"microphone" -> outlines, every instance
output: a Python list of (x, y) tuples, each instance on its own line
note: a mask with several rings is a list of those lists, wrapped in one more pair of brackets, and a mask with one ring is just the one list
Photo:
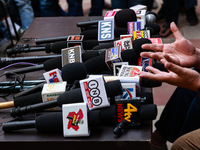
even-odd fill
[(49, 55), (45, 56), (38, 56), (22, 57), (12, 58), (4, 57), (0, 58), (0, 63), (1, 67), (3, 65), (7, 65), (12, 63), (21, 62), (29, 62), (36, 63), (46, 61), (46, 60), (60, 56), (61, 55)]
[(47, 43), (51, 43), (59, 41), (66, 41), (68, 37), (69, 36), (63, 36), (61, 37), (51, 37), (39, 39), (35, 39), (35, 41), (36, 45), (41, 44)]
[[(64, 81), (67, 81), (69, 87), (72, 86), (75, 81), (78, 80), (85, 79), (87, 75), (87, 72), (85, 66), (81, 63), (75, 62), (77, 63), (68, 64), (64, 66), (63, 65), (62, 72), (62, 77)], [(0, 103), (0, 109), (14, 107), (20, 107), (29, 105), (43, 102), (41, 94), (41, 92), (39, 92), (37, 93), (31, 94), (27, 96), (23, 96), (19, 97), (20, 96), (16, 97), (15, 95), (14, 101)], [(27, 93), (27, 91), (22, 92), (25, 93)], [(44, 82), (43, 79), (42, 82)], [(34, 90), (29, 91), (30, 92)], [(40, 87), (41, 89), (41, 84)], [(70, 85), (71, 83), (72, 85)]]
[[(102, 72), (103, 71), (105, 71), (109, 73), (110, 75), (111, 73), (111, 69), (110, 71), (105, 61), (105, 55), (100, 55), (96, 57), (94, 57), (84, 62), (84, 63), (86, 67), (88, 75), (89, 74), (98, 74)], [(138, 62), (138, 56), (136, 54), (135, 50), (131, 49), (123, 51), (122, 50), (121, 55), (122, 61), (127, 62), (129, 62), (130, 65), (136, 65)]]
[(51, 59), (47, 60), (42, 64), (29, 67), (17, 69), (6, 71), (5, 70), (4, 75), (6, 75), (8, 77), (14, 75), (12, 74), (17, 74), (30, 72), (35, 71), (42, 70), (44, 69), (45, 71), (49, 71), (56, 68), (61, 69), (62, 67), (61, 61), (61, 57), (59, 56), (57, 57), (55, 57)]
[[(63, 133), (63, 117), (62, 112), (53, 112), (51, 113), (43, 114), (36, 117), (35, 120), (23, 121), (15, 121), (4, 123), (2, 124), (2, 128), (5, 133), (11, 132), (15, 130), (25, 129), (32, 128), (36, 128), (36, 130), (40, 133)], [(104, 109), (101, 110), (99, 110), (89, 111), (87, 115), (88, 115), (88, 126), (92, 128), (94, 127), (98, 127), (102, 126), (102, 120), (105, 119), (100, 117), (101, 111), (104, 111)], [(107, 109), (106, 107), (105, 110)]]
[[(23, 121), (16, 121), (4, 123), (2, 124), (2, 128), (5, 133), (11, 132), (15, 130), (25, 129), (32, 128), (36, 128), (36, 130), (40, 133), (63, 133), (63, 119), (62, 112), (54, 112), (50, 113), (44, 114), (37, 116), (35, 120)], [(109, 107), (98, 110), (89, 111), (87, 115), (88, 115), (88, 126), (92, 128), (105, 126), (110, 125), (114, 126), (115, 125), (116, 125), (116, 105), (112, 105)], [(156, 105), (152, 104), (146, 104), (141, 106), (139, 111), (140, 117), (140, 122), (150, 121), (151, 120), (155, 119), (155, 118), (157, 114), (157, 109)]]
[[(146, 23), (145, 28), (148, 29), (149, 27), (151, 34), (150, 33), (151, 36), (158, 35), (160, 31), (160, 26), (156, 23)], [(152, 30), (152, 31), (151, 32), (151, 30)]]
[(15, 108), (20, 107), (21, 107), (33, 104), (40, 103), (42, 102), (42, 99), (41, 92), (37, 92), (37, 93), (30, 94), (28, 95), (15, 98), (14, 99), (13, 101), (4, 102), (0, 103), (0, 109), (15, 107)]
[(127, 22), (137, 21), (137, 19), (135, 11), (131, 9), (123, 9), (119, 11), (118, 10), (114, 17), (115, 22), (117, 27), (123, 28), (127, 28)]
[[(59, 56), (48, 60), (47, 60), (42, 64), (28, 67), (24, 68), (16, 69), (3, 72), (5, 73), (3, 74), (7, 76), (7, 77), (12, 76), (14, 74), (28, 73), (29, 72), (41, 70), (49, 71), (54, 69), (56, 68), (61, 69), (62, 67), (62, 60), (60, 55), (57, 55)], [(87, 52), (87, 51), (83, 53), (82, 54), (82, 61), (84, 62), (91, 58), (95, 57), (99, 55), (99, 52), (93, 51)]]
[[(84, 101), (82, 95), (81, 89), (79, 88), (78, 88), (68, 91), (65, 92), (58, 97), (57, 100), (53, 100), (41, 103), (34, 104), (32, 105), (27, 105), (29, 106), (15, 108), (11, 110), (11, 115), (12, 117), (21, 116), (27, 114), (31, 112), (36, 112), (40, 111), (54, 107), (58, 107), (56, 106), (62, 107), (63, 104), (77, 103), (82, 102)], [(107, 94), (108, 97), (112, 97), (114, 96), (121, 95), (122, 93), (122, 88), (121, 83), (117, 80), (115, 81), (107, 82), (105, 83), (105, 87)]]

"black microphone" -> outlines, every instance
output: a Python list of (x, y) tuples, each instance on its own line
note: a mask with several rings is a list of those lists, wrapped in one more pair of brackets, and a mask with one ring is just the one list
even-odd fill
[[(39, 133), (63, 133), (63, 119), (62, 112), (51, 112), (53, 113), (42, 114), (36, 117), (35, 120), (23, 121), (15, 121), (4, 123), (2, 124), (2, 128), (5, 133), (11, 132), (15, 130), (26, 129), (32, 128), (36, 128)], [(102, 126), (102, 120), (105, 118), (101, 117), (101, 112), (104, 111), (104, 108), (100, 110), (89, 111), (87, 115), (88, 115), (88, 126), (92, 128), (94, 127), (98, 127)], [(105, 108), (106, 112), (108, 108)]]
[[(63, 119), (62, 112), (51, 112), (53, 113), (44, 114), (37, 116), (35, 120), (23, 121), (16, 121), (4, 123), (2, 124), (2, 128), (5, 133), (11, 132), (15, 130), (25, 129), (32, 128), (36, 128), (39, 133), (63, 133)], [(101, 110), (97, 110), (89, 111), (88, 114), (88, 123), (89, 127), (93, 128), (100, 127), (108, 125), (112, 125), (112, 126), (116, 125), (116, 112), (115, 105), (111, 105), (110, 107), (99, 109)], [(157, 115), (157, 109), (156, 105), (152, 104), (145, 104), (147, 105), (142, 105), (139, 112), (140, 116), (140, 122), (151, 121), (149, 120), (154, 120)]]
[(60, 69), (62, 68), (61, 57), (59, 56), (57, 57), (55, 57), (51, 59), (47, 60), (42, 64), (28, 67), (24, 68), (17, 69), (6, 71), (5, 70), (4, 75), (6, 75), (8, 77), (13, 75), (14, 74), (18, 74), (30, 72), (35, 71), (42, 70), (44, 69), (45, 71), (49, 71), (56, 68)]
[(51, 43), (59, 41), (66, 41), (68, 37), (69, 36), (64, 36), (60, 37), (50, 37), (39, 39), (35, 39), (35, 42), (38, 46), (38, 44)]
[(127, 22), (136, 21), (137, 21), (137, 19), (135, 11), (131, 9), (123, 9), (119, 11), (117, 11), (117, 12), (115, 16), (114, 15), (115, 22), (117, 27), (123, 28), (127, 28)]
[[(105, 55), (100, 55), (96, 57), (94, 57), (84, 62), (85, 65), (87, 70), (88, 74), (98, 74), (103, 72), (101, 71), (105, 71), (109, 73), (107, 74), (111, 74), (112, 73), (110, 69), (108, 67), (105, 61)], [(122, 61), (127, 62), (129, 62), (130, 65), (137, 65), (138, 63), (138, 56), (136, 54), (135, 50), (131, 49), (123, 51), (122, 50), (121, 55)]]
[(59, 56), (61, 55), (48, 55), (44, 56), (38, 56), (22, 57), (18, 57), (14, 58), (4, 57), (0, 58), (0, 64), (1, 66), (10, 64), (18, 62), (29, 62), (34, 63), (43, 62), (49, 59), (54, 58)]
[[(69, 91), (67, 91), (60, 95), (57, 99), (58, 100), (53, 100), (41, 103), (34, 104), (32, 105), (27, 105), (29, 106), (15, 108), (11, 110), (11, 115), (12, 117), (21, 116), (32, 112), (36, 112), (40, 111), (54, 107), (58, 107), (56, 106), (62, 107), (63, 104), (76, 103), (82, 102), (84, 101), (82, 95), (81, 89), (80, 88), (76, 88)], [(120, 95), (124, 92), (122, 92), (122, 88), (121, 84), (119, 80), (114, 81), (108, 82), (105, 83), (105, 87), (107, 94), (108, 97), (112, 97), (115, 96)]]

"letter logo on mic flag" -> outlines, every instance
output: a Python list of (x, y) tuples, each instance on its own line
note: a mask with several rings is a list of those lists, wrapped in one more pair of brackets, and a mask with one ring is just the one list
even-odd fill
[(131, 98), (136, 97), (136, 83), (121, 83), (122, 85), (123, 91), (123, 95), (121, 95), (121, 99), (133, 99)]
[(63, 82), (61, 75), (61, 71), (58, 69), (53, 69), (53, 70), (43, 73), (43, 75), (45, 79), (46, 82), (49, 83), (59, 82)]
[(132, 48), (132, 43), (131, 38), (123, 38), (123, 39), (115, 41), (114, 40), (114, 45), (115, 47), (120, 46), (121, 47), (121, 51), (127, 50), (128, 49), (132, 49), (133, 47)]
[(80, 80), (80, 84), (81, 90), (83, 96), (84, 102), (86, 102), (88, 104), (88, 108), (91, 110), (100, 108), (110, 106), (105, 89), (104, 80), (102, 75), (101, 75), (99, 76), (98, 76), (82, 80)]
[(150, 72), (146, 70), (147, 65), (148, 66), (151, 66), (152, 64), (152, 58), (143, 57), (139, 57), (138, 61), (138, 65), (141, 66), (142, 66), (142, 70), (146, 72)]
[(113, 68), (113, 64), (115, 63), (122, 62), (121, 55), (121, 50), (120, 46), (116, 46), (118, 47), (111, 48), (106, 50), (105, 61), (108, 67), (112, 70)]
[(114, 21), (112, 20), (102, 20), (104, 21), (99, 21), (98, 28), (98, 41), (106, 41), (113, 40), (114, 38)]
[(126, 120), (133, 126), (138, 125), (139, 123), (139, 117), (140, 101), (140, 97), (134, 97), (136, 98), (128, 99), (124, 99), (116, 100), (116, 104), (117, 120), (119, 124), (122, 120), (126, 119), (124, 120)]
[(83, 136), (89, 136), (88, 118), (87, 111), (88, 113), (87, 104), (83, 102), (84, 103), (80, 103), (64, 104), (63, 103), (62, 108), (63, 124), (63, 133), (64, 137), (68, 137)]
[(62, 52), (62, 66), (63, 66), (70, 63), (78, 62), (82, 62), (82, 55), (81, 55), (82, 53), (81, 46), (77, 46), (73, 47), (62, 49), (61, 54)]

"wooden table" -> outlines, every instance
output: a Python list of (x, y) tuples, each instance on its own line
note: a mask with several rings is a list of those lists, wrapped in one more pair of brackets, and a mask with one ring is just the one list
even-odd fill
[[(11, 133), (4, 133), (1, 128), (0, 137), (0, 147), (5, 150), (8, 149), (17, 149), (24, 150), (41, 149), (56, 150), (54, 149), (62, 150), (66, 149), (70, 150), (83, 149), (94, 149), (100, 150), (104, 149), (121, 150), (132, 149), (145, 150), (150, 149), (149, 141), (151, 137), (152, 128), (151, 123), (142, 125), (141, 128), (133, 128), (126, 131), (122, 136), (118, 137), (113, 133), (114, 126), (106, 126), (92, 131), (90, 137), (69, 138), (65, 138), (61, 135), (57, 134), (44, 134), (38, 133), (36, 129), (27, 129), (21, 130)], [(77, 22), (86, 21), (90, 18), (88, 17), (51, 17), (47, 18), (35, 18), (33, 22), (29, 28), (24, 34), (20, 40), (18, 44), (24, 44), (35, 45), (34, 39), (37, 38), (55, 37), (62, 36), (80, 34), (80, 29), (76, 25)], [(0, 123), (1, 123), (13, 120), (9, 113), (9, 109), (0, 110)], [(31, 73), (27, 73), (27, 76), (26, 80), (33, 80), (38, 78), (42, 76), (43, 71), (38, 71)], [(32, 52), (31, 53), (21, 54), (17, 57), (25, 56), (42, 55), (48, 55), (43, 52), (38, 53)], [(34, 114), (26, 117), (21, 119), (27, 119), (34, 118)], [(0, 81), (11, 80), (5, 77), (1, 77)], [(13, 100), (12, 96), (9, 96), (6, 100)], [(4, 98), (0, 98), (0, 102), (6, 101)], [(24, 39), (31, 39), (28, 41), (22, 40)]]

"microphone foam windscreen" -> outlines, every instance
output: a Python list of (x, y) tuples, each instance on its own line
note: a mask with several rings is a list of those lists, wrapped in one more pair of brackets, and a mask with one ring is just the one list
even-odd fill
[(82, 42), (82, 46), (84, 50), (89, 50), (94, 49), (92, 48), (96, 46), (100, 44), (99, 43), (97, 40), (85, 40)]
[(84, 40), (98, 40), (98, 29), (89, 29), (91, 30), (86, 30), (80, 33), (80, 35), (84, 35)]
[(88, 125), (91, 127), (98, 127), (102, 125), (102, 122), (100, 118), (100, 110), (95, 110), (93, 111), (88, 111)]
[(53, 69), (57, 69), (55, 68), (61, 69), (62, 68), (61, 57), (61, 56), (57, 57), (56, 57), (48, 60), (44, 62), (44, 69), (45, 71), (49, 71)]
[(141, 92), (136, 92), (136, 97), (146, 97), (146, 100), (143, 102), (146, 104), (153, 104), (154, 102), (153, 100), (153, 96), (152, 92), (148, 92), (140, 91)]
[(89, 52), (85, 51), (87, 52), (82, 53), (82, 61), (84, 62), (94, 57), (99, 56), (99, 52), (97, 51), (87, 51)]
[(159, 34), (160, 30), (160, 26), (156, 23), (148, 23), (144, 26), (147, 27), (149, 27), (153, 29), (154, 33), (153, 31), (154, 34), (153, 35)]
[(100, 44), (96, 46), (93, 47), (93, 50), (108, 49), (114, 47), (114, 43), (112, 42), (113, 43), (110, 42), (108, 43)]
[(140, 108), (140, 122), (146, 121), (150, 121), (156, 119), (157, 113), (157, 106), (154, 104), (143, 104)]
[(57, 42), (50, 44), (51, 51), (54, 53), (62, 54), (61, 53), (61, 49), (66, 48), (67, 48), (67, 42), (65, 41), (61, 41)]
[(36, 116), (36, 121), (35, 126), (38, 131), (38, 132), (45, 133), (60, 133), (64, 130), (63, 129), (62, 112), (54, 112), (50, 113), (38, 116), (37, 118)]
[(151, 44), (152, 43), (149, 39), (145, 38), (139, 38), (141, 39), (137, 39), (133, 41), (133, 49), (134, 49), (136, 53), (138, 58), (140, 57), (140, 53), (146, 51), (150, 51), (152, 50), (147, 50), (140, 47), (144, 44)]
[(119, 38), (121, 36), (119, 35), (127, 34), (128, 33), (127, 28), (123, 28), (117, 27), (119, 28), (115, 28), (114, 31), (115, 38)]
[(43, 102), (42, 101), (42, 99), (41, 92), (37, 92), (37, 93), (30, 94), (25, 96), (16, 97), (14, 100), (14, 105), (17, 109), (17, 107), (21, 107), (34, 104), (39, 103)]
[(101, 56), (94, 57), (84, 62), (84, 64), (86, 68), (88, 74), (98, 74), (105, 70), (108, 70), (108, 68), (105, 62), (105, 55), (99, 55)]
[(83, 98), (82, 96), (81, 89), (79, 88), (74, 89), (69, 91), (67, 91), (62, 94), (57, 98), (57, 102), (59, 107), (62, 107), (63, 104), (76, 103), (83, 102)]
[(79, 62), (75, 62), (73, 63), (67, 64), (63, 66), (61, 70), (62, 74), (62, 79), (65, 81), (67, 81), (67, 84), (73, 84), (74, 81), (77, 80), (85, 79), (87, 75), (87, 71), (84, 64)]
[(145, 78), (141, 78), (140, 81), (140, 85), (144, 87), (148, 87), (151, 88), (156, 87), (160, 87), (162, 84), (162, 82), (157, 81)]
[(109, 97), (120, 95), (124, 94), (123, 93), (123, 91), (121, 83), (119, 80), (113, 80), (115, 81), (110, 81), (105, 83), (105, 87), (108, 98)]
[(101, 120), (103, 125), (116, 125), (116, 120), (117, 116), (116, 118), (116, 112), (115, 105), (111, 105), (110, 107), (107, 107), (100, 110), (100, 118)]
[(161, 71), (168, 72), (168, 71), (164, 66), (164, 64), (157, 62), (159, 63), (155, 63), (152, 65), (155, 69), (156, 68)]
[(138, 63), (138, 57), (135, 51), (136, 50), (130, 49), (129, 50), (125, 50), (121, 52), (121, 55), (123, 62), (129, 62), (129, 65), (137, 65)]
[(136, 21), (137, 21), (137, 19), (135, 11), (131, 9), (123, 9), (119, 11), (118, 11), (115, 16), (114, 19), (115, 17), (115, 22), (117, 27), (126, 28), (127, 28), (127, 22)]

